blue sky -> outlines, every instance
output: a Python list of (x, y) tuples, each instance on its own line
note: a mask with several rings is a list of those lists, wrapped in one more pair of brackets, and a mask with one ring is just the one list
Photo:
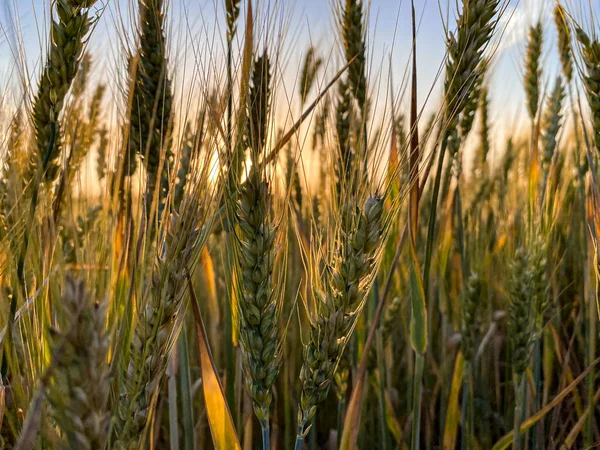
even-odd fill
[[(494, 72), (490, 81), (493, 116), (498, 125), (512, 129), (518, 125), (523, 112), (522, 66), (527, 27), (540, 17), (546, 27), (546, 36), (544, 50), (544, 80), (551, 85), (559, 71), (555, 55), (556, 41), (553, 28), (552, 11), (554, 0), (512, 0), (499, 26), (504, 32), (496, 53)], [(315, 43), (328, 62), (331, 72), (340, 65), (339, 46), (335, 46), (333, 0), (258, 0), (254, 10), (258, 14), (257, 23), (264, 22), (265, 11), (278, 18), (279, 28), (269, 31), (271, 45), (280, 45), (286, 68), (281, 89), (285, 98), (289, 96), (297, 80), (302, 56), (310, 42)], [(222, 40), (213, 39), (215, 33), (223, 35), (223, 0), (170, 0), (169, 7), (174, 68), (182, 78), (189, 79), (195, 60), (202, 60), (203, 65), (220, 66), (217, 61), (206, 61), (209, 53), (223, 54)], [(371, 84), (375, 94), (387, 89), (391, 63), (394, 83), (398, 91), (404, 76), (410, 55), (410, 1), (371, 0), (369, 14), (369, 45), (371, 62)], [(443, 23), (449, 14), (449, 29), (455, 28), (455, 0), (415, 0), (417, 18), (420, 22), (418, 38), (419, 101), (423, 105), (432, 89), (426, 108), (432, 111), (439, 103), (439, 86), (433, 85), (444, 56), (444, 38)], [(15, 46), (13, 22), (16, 16), (29, 67), (33, 74), (38, 65), (44, 25), (47, 21), (48, 1), (38, 0), (0, 0), (0, 81), (10, 79), (13, 65), (10, 55)], [(122, 59), (123, 32), (115, 33), (115, 28), (127, 28), (134, 18), (130, 0), (104, 0), (106, 6), (89, 45), (92, 54), (101, 61), (101, 75), (108, 79), (115, 73), (115, 62)], [(573, 0), (567, 5), (581, 17), (592, 0)]]

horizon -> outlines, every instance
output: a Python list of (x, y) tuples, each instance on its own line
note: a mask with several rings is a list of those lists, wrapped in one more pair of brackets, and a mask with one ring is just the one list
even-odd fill
[[(522, 78), (522, 68), (528, 27), (539, 19), (544, 25), (544, 36), (542, 97), (552, 86), (561, 69), (555, 50), (556, 43), (551, 1), (539, 0), (510, 1), (499, 23), (500, 36), (487, 51), (493, 55), (493, 69), (488, 77), (493, 143), (491, 154), (496, 158), (503, 153), (506, 136), (525, 135), (528, 127)], [(316, 86), (323, 86), (340, 67), (343, 57), (339, 44), (332, 39), (331, 27), (336, 25), (334, 11), (335, 1), (308, 0), (303, 2), (265, 1), (254, 2), (257, 23), (266, 23), (255, 40), (255, 48), (267, 34), (269, 43), (286, 69), (278, 82), (277, 101), (285, 115), (276, 117), (279, 127), (287, 128), (299, 116), (299, 108), (294, 93), (297, 88), (299, 73), (305, 52), (312, 45), (324, 60), (326, 69), (318, 78)], [(224, 56), (224, 42), (212, 39), (223, 31), (225, 7), (216, 1), (167, 0), (171, 60), (171, 75), (175, 92), (181, 106), (194, 103), (192, 95), (208, 95), (207, 89), (197, 86), (203, 82), (218, 85), (218, 78), (224, 76), (216, 58)], [(373, 0), (369, 2), (367, 44), (369, 86), (377, 112), (389, 110), (389, 84), (392, 76), (396, 114), (408, 114), (406, 89), (407, 69), (411, 56), (411, 34), (410, 1), (402, 1), (392, 4), (385, 0)], [(23, 75), (14, 73), (16, 67), (27, 72), (30, 80), (27, 92), (34, 91), (47, 33), (49, 2), (36, 0), (27, 3), (17, 0), (4, 0), (0, 15), (0, 81), (13, 86), (14, 104), (22, 98)], [(124, 48), (133, 49), (131, 30), (136, 20), (135, 9), (131, 0), (107, 0), (97, 11), (102, 13), (86, 50), (92, 56), (94, 64), (92, 75), (109, 87), (107, 120), (114, 125), (118, 118), (115, 100), (122, 95), (123, 84), (116, 75), (123, 66), (125, 58)], [(425, 0), (414, 5), (418, 25), (417, 39), (418, 103), (422, 122), (440, 108), (445, 48), (444, 24), (448, 22), (451, 29), (455, 26), (456, 8), (451, 1)], [(585, 24), (585, 0), (578, 0), (576, 9)], [(260, 17), (264, 10), (272, 10), (270, 18)], [(580, 90), (580, 80), (576, 73), (575, 88)], [(243, 1), (241, 15), (245, 15), (247, 1)], [(213, 80), (203, 78), (212, 71)], [(209, 53), (210, 61), (204, 61), (202, 57)], [(179, 120), (181, 127), (186, 119), (180, 116)]]

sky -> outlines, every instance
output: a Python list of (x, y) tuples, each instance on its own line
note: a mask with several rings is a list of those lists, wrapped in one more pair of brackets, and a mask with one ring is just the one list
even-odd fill
[[(335, 36), (335, 0), (254, 0), (256, 40), (280, 48), (279, 67), (286, 67), (278, 91), (284, 102), (295, 92), (303, 56), (312, 42), (324, 58), (329, 71), (320, 80), (322, 85), (341, 65), (341, 52)], [(539, 19), (545, 26), (544, 63), (544, 85), (551, 86), (560, 71), (555, 51), (556, 41), (552, 16), (553, 0), (510, 0), (498, 27), (500, 40), (490, 47), (495, 50), (492, 76), (489, 80), (492, 115), (498, 137), (523, 125), (524, 97), (522, 86), (522, 68), (528, 27)], [(223, 76), (223, 39), (213, 37), (224, 35), (223, 0), (168, 0), (172, 59), (175, 83), (181, 90), (197, 88), (208, 81), (199, 74), (208, 70)], [(391, 72), (396, 96), (405, 83), (411, 48), (411, 13), (409, 0), (371, 0), (369, 4), (368, 31), (369, 75), (372, 95), (376, 98), (376, 109), (385, 103)], [(45, 38), (49, 6), (49, 0), (0, 0), (0, 82), (15, 82), (14, 59), (17, 37), (21, 39), (30, 78), (35, 79)], [(444, 24), (456, 28), (456, 0), (414, 0), (418, 24), (417, 47), (419, 102), (426, 114), (439, 106), (441, 91), (439, 77), (445, 54)], [(135, 21), (132, 0), (100, 0), (96, 10), (102, 12), (89, 43), (89, 50), (99, 62), (98, 76), (115, 85), (116, 66), (123, 61), (124, 38)], [(578, 17), (585, 17), (586, 8), (597, 0), (569, 0), (567, 7)], [(266, 22), (272, 24), (268, 30), (259, 24)], [(600, 12), (600, 5), (596, 4), (596, 13)]]

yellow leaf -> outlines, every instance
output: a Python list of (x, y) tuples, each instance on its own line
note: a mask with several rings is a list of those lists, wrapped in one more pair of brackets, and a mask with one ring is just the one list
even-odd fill
[(360, 420), (365, 383), (365, 377), (360, 377), (357, 381), (354, 387), (350, 402), (347, 409), (344, 424), (343, 432), (340, 444), (339, 450), (353, 450), (357, 449), (357, 442)]
[[(239, 328), (238, 323), (238, 308), (236, 292), (235, 287), (235, 283), (232, 283), (231, 291), (230, 295), (231, 305), (231, 316), (232, 328), (231, 335), (232, 343), (234, 347), (238, 347), (239, 344), (238, 339), (239, 338), (238, 333)], [(233, 268), (233, 277), (235, 278), (236, 274), (235, 273), (235, 268)]]
[[(390, 397), (389, 391), (385, 389), (384, 390), (385, 416), (385, 420), (388, 428), (393, 437), (397, 443), (402, 443), (403, 432), (402, 427), (395, 413)], [(380, 377), (378, 372), (375, 372), (371, 382), (372, 386), (375, 391), (379, 391), (381, 382)]]
[(212, 438), (216, 450), (242, 450), (239, 441), (220, 381), (218, 377), (208, 342), (205, 327), (202, 319), (201, 314), (191, 281), (188, 275), (188, 281), (191, 298), (191, 304), (194, 317), (199, 351), (203, 390), (207, 415)]
[(600, 399), (600, 388), (595, 393), (593, 401), (586, 409), (584, 413), (569, 433), (563, 445), (567, 449), (571, 449), (575, 443), (579, 434), (580, 434), (590, 414), (597, 404)]
[(212, 319), (217, 323), (220, 321), (220, 310), (218, 304), (216, 282), (216, 278), (213, 261), (207, 248), (205, 246), (201, 253), (201, 259), (209, 302), (208, 303), (208, 308)]
[(456, 445), (457, 432), (459, 417), (459, 403), (458, 401), (461, 389), (463, 376), (464, 364), (464, 358), (461, 352), (459, 350), (456, 356), (454, 371), (448, 402), (448, 407), (446, 415), (446, 420), (444, 425), (443, 446), (443, 450), (454, 450)]
[(399, 443), (402, 442), (403, 433), (402, 427), (394, 411), (393, 406), (390, 399), (389, 393), (386, 389), (385, 394), (385, 400), (386, 422), (388, 427), (395, 440)]

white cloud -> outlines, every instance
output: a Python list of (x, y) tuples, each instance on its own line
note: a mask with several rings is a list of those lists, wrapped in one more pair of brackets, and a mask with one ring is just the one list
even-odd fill
[(502, 52), (516, 46), (524, 45), (527, 39), (529, 27), (539, 19), (543, 22), (551, 16), (553, 2), (546, 0), (521, 0), (515, 5), (509, 5), (499, 21), (498, 29), (501, 33), (497, 35), (501, 40), (497, 48), (498, 52)]

